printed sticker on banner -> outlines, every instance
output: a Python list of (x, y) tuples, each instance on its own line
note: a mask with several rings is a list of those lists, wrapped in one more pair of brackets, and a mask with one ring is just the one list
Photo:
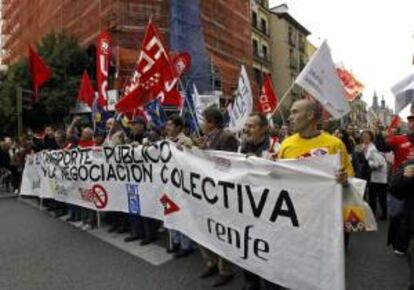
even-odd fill
[(97, 209), (101, 209), (105, 208), (108, 202), (108, 195), (106, 191), (102, 185), (97, 184), (92, 187), (92, 194), (93, 202), (95, 205)]
[(214, 168), (219, 170), (222, 171), (226, 172), (230, 171), (231, 167), (231, 161), (228, 159), (220, 157), (214, 157), (212, 158), (215, 164)]
[(95, 148), (92, 152), (92, 158), (95, 159), (103, 159), (104, 157), (104, 153), (102, 149), (100, 148)]
[(139, 185), (135, 183), (127, 183), (126, 185), (126, 189), (128, 197), (128, 201), (129, 213), (135, 215), (140, 215), (140, 208), (139, 189)]

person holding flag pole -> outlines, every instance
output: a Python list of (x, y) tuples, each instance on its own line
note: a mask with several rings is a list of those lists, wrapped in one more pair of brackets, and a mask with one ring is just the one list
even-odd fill
[[(194, 103), (194, 99), (192, 95), (191, 90), (192, 84), (191, 86), (189, 81), (186, 86), (185, 89), (185, 94), (184, 103), (183, 107), (181, 111), (181, 115), (186, 121), (186, 123), (189, 122), (190, 128), (190, 132), (191, 134), (196, 133), (197, 138), (201, 138), (200, 129), (200, 124), (196, 115), (195, 105)], [(184, 88), (183, 84), (180, 79), (179, 83), (182, 88)], [(190, 119), (186, 118), (186, 114), (190, 114)]]

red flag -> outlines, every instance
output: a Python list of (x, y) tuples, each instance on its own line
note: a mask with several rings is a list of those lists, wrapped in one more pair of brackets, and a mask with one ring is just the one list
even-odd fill
[(28, 46), (29, 56), (29, 60), (30, 72), (32, 80), (32, 82), (34, 90), (35, 102), (39, 102), (39, 100), (38, 89), (50, 78), (51, 74), (51, 69), (47, 67), (39, 55), (32, 49), (30, 45)]
[(101, 107), (105, 107), (107, 104), (108, 76), (109, 66), (111, 57), (112, 41), (111, 37), (108, 32), (102, 31), (98, 37), (97, 41), (96, 52), (96, 67), (97, 83), (98, 99), (98, 103)]
[(260, 97), (259, 96), (258, 104), (257, 108), (260, 113), (266, 113), (264, 114), (270, 113), (274, 111), (277, 105), (277, 97), (272, 87), (271, 80), (269, 75), (265, 75), (264, 84), (263, 82), (262, 89), (262, 93)]
[[(176, 54), (169, 53), (171, 61), (172, 59), (174, 77), (178, 79), (184, 74), (191, 68), (191, 54), (184, 52)], [(163, 106), (174, 106), (178, 108), (181, 108), (183, 104), (183, 97), (178, 90), (176, 85), (169, 91), (164, 91), (161, 95), (161, 102)]]
[(92, 107), (93, 102), (94, 98), (94, 90), (92, 84), (91, 84), (89, 76), (86, 70), (84, 70), (84, 71), (81, 82), (80, 87), (78, 94), (78, 99), (79, 101), (84, 103), (90, 107)]
[(401, 127), (401, 120), (399, 116), (398, 115), (394, 115), (391, 120), (389, 127), (387, 129), (387, 134), (390, 135), (393, 128), (397, 128)]
[(124, 89), (123, 96), (116, 105), (117, 112), (127, 112), (144, 105), (160, 96), (164, 98), (165, 94), (171, 93), (176, 87), (178, 79), (174, 77), (174, 70), (167, 52), (159, 36), (156, 28), (150, 19), (147, 27), (144, 39), (142, 43), (141, 51), (132, 76), (128, 82)]
[(337, 74), (340, 79), (347, 96), (347, 100), (351, 102), (360, 94), (361, 94), (364, 89), (365, 88), (363, 84), (356, 79), (352, 74), (345, 69), (343, 68), (336, 68)]
[(191, 68), (191, 56), (188, 52), (182, 52), (172, 57), (170, 53), (170, 57), (172, 60), (173, 65), (174, 69), (174, 73), (177, 78), (179, 78)]

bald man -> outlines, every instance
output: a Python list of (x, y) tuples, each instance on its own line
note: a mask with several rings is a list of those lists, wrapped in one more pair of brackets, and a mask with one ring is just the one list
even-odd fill
[(348, 153), (345, 146), (341, 140), (327, 133), (318, 130), (317, 125), (320, 113), (319, 107), (317, 103), (313, 101), (303, 99), (295, 102), (293, 104), (290, 111), (289, 122), (295, 134), (285, 139), (281, 145), (279, 156), (280, 159), (297, 159), (315, 156), (322, 156), (328, 154), (334, 154), (341, 153), (342, 167), (336, 174), (337, 181), (343, 185), (347, 185), (348, 176), (353, 176), (354, 172), (352, 166)]

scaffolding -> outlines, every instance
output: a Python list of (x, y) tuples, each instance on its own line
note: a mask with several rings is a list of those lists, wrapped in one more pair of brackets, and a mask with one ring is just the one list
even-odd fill
[(210, 60), (207, 54), (205, 46), (204, 37), (200, 15), (199, 0), (170, 0), (170, 45), (172, 50), (179, 52), (187, 52), (191, 54), (192, 60), (192, 66), (186, 77), (186, 81), (189, 83), (195, 83), (199, 91), (203, 93), (207, 91), (212, 91), (212, 78)]
[(3, 47), (5, 51), (4, 63), (10, 64), (27, 55), (27, 44), (35, 45), (47, 34), (52, 31), (59, 32), (65, 31), (77, 37), (84, 48), (94, 43), (101, 30), (106, 29), (113, 36), (113, 60), (117, 67), (119, 88), (130, 74), (136, 61), (149, 17), (156, 23), (165, 44), (169, 43), (172, 51), (186, 51), (191, 53), (193, 65), (189, 75), (194, 80), (201, 91), (209, 91), (220, 85), (225, 95), (229, 96), (236, 87), (241, 63), (251, 69), (252, 63), (250, 13), (249, 0), (231, 0), (221, 1), (199, 0), (99, 0), (82, 1), (41, 0), (3, 0), (1, 9), (3, 21), (2, 31), (4, 39)]

